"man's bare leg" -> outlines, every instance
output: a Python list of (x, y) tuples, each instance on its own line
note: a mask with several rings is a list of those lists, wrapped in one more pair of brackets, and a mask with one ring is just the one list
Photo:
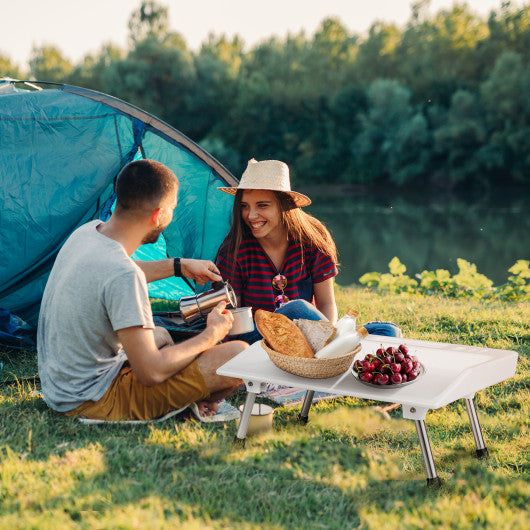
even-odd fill
[[(241, 341), (232, 341), (218, 345), (200, 355), (198, 359), (199, 368), (204, 378), (211, 395), (209, 399), (196, 402), (201, 416), (207, 416), (215, 414), (219, 408), (219, 402), (224, 398), (238, 389), (242, 385), (242, 380), (217, 375), (216, 370), (222, 365), (246, 348), (248, 344)], [(153, 331), (156, 345), (159, 349), (174, 343), (170, 334), (165, 328), (156, 326)]]
[(242, 341), (230, 341), (216, 346), (211, 349), (206, 351), (199, 356), (198, 361), (199, 368), (203, 376), (210, 393), (210, 398), (197, 403), (201, 415), (204, 416), (215, 414), (218, 410), (219, 406), (219, 401), (232, 393), (240, 387), (243, 382), (239, 379), (218, 375), (216, 372), (219, 367), (234, 357), (249, 345)]

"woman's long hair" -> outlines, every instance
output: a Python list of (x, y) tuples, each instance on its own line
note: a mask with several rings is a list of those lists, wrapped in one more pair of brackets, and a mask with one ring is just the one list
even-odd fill
[[(296, 206), (293, 198), (285, 192), (274, 191), (280, 209), (281, 221), (287, 232), (289, 238), (302, 247), (307, 246), (314, 246), (323, 253), (330, 256), (335, 264), (338, 265), (337, 252), (332, 236), (323, 223)], [(236, 258), (242, 240), (252, 235), (250, 228), (243, 222), (241, 212), (241, 201), (244, 190), (237, 190), (232, 212), (230, 229), (218, 252)]]

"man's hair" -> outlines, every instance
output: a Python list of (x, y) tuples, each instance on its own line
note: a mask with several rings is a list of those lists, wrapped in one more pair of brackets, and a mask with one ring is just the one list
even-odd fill
[(117, 178), (116, 189), (116, 209), (122, 213), (158, 208), (164, 198), (178, 189), (178, 180), (176, 176), (166, 165), (153, 160), (144, 159), (131, 162), (124, 167)]

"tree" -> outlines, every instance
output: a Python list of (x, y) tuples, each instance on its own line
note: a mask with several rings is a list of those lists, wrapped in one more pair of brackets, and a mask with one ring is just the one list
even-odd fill
[(195, 72), (192, 55), (186, 48), (182, 48), (180, 42), (176, 47), (173, 40), (165, 38), (161, 41), (149, 36), (144, 40), (136, 43), (134, 48), (130, 51), (124, 59), (112, 62), (110, 67), (105, 76), (105, 80), (112, 88), (112, 93), (163, 119), (194, 139), (199, 139), (190, 111), (190, 100), (193, 96), (195, 80)]
[[(480, 66), (476, 61), (476, 44), (487, 37), (487, 25), (473, 15), (466, 4), (455, 4), (451, 10), (442, 10), (430, 19), (414, 13), (403, 34), (400, 44), (396, 47), (395, 58), (398, 68), (397, 78), (412, 90), (412, 101), (419, 102), (427, 100), (449, 107), (452, 94), (460, 88), (476, 86), (482, 74)], [(429, 3), (422, 3), (421, 6), (424, 10)]]
[(34, 47), (32, 51), (29, 63), (30, 69), (30, 76), (34, 79), (40, 81), (49, 81), (64, 82), (73, 70), (72, 63), (62, 55), (62, 53), (56, 46), (43, 46), (41, 47)]
[(484, 163), (490, 170), (512, 174), (518, 181), (530, 183), (530, 67), (524, 63), (520, 54), (506, 50), (497, 60), (489, 78), (480, 86), (480, 91), (489, 137), (488, 145), (484, 147), (481, 153)]
[(107, 93), (115, 93), (116, 88), (109, 79), (109, 74), (112, 70), (116, 62), (124, 59), (124, 51), (120, 48), (110, 43), (102, 46), (98, 54), (85, 56), (80, 63), (75, 66), (72, 72), (68, 77), (68, 82), (74, 85), (80, 86)]
[(130, 41), (133, 46), (137, 43), (153, 37), (158, 40), (164, 37), (168, 34), (169, 27), (168, 8), (159, 4), (153, 0), (143, 0), (138, 9), (133, 12), (130, 17), (128, 22), (129, 36)]
[(379, 78), (390, 78), (395, 79), (398, 74), (396, 50), (401, 41), (401, 33), (397, 26), (376, 22), (370, 27), (367, 39), (359, 45), (358, 53), (356, 57), (354, 72), (353, 76), (356, 81), (367, 83)]
[(23, 79), (24, 75), (17, 65), (15, 65), (7, 55), (0, 53), (0, 78), (5, 77), (16, 79)]
[[(238, 78), (244, 55), (243, 50), (243, 42), (237, 35), (231, 40), (224, 36), (217, 37), (210, 33), (207, 41), (202, 45), (199, 53), (194, 56), (194, 64), (196, 72), (194, 94), (190, 101), (190, 111), (193, 115), (198, 138), (209, 137), (208, 142), (216, 146), (221, 145), (224, 126), (230, 122), (230, 115), (236, 98)], [(230, 159), (235, 160), (233, 152)]]
[(444, 169), (450, 184), (459, 183), (467, 180), (476, 179), (484, 180), (483, 168), (478, 153), (486, 141), (486, 129), (477, 95), (465, 90), (460, 90), (453, 95), (447, 123), (437, 129), (434, 134), (435, 148), (438, 154), (444, 162)]
[(384, 178), (400, 185), (425, 173), (428, 157), (424, 154), (424, 150), (428, 156), (430, 140), (427, 128), (427, 120), (410, 103), (411, 91), (394, 80), (379, 79), (370, 84), (368, 90), (368, 110), (360, 114), (361, 131), (356, 137), (352, 147), (352, 155), (355, 161), (357, 178), (359, 182), (372, 182), (378, 179)]

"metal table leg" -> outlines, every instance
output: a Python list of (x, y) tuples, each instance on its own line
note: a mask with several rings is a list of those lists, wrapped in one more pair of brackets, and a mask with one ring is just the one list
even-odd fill
[(417, 432), (425, 467), (427, 476), (427, 485), (441, 486), (441, 480), (437, 475), (431, 450), (430, 444), (425, 425), (425, 421), (420, 419), (421, 420), (414, 420)]
[(246, 399), (243, 410), (241, 416), (238, 428), (237, 433), (233, 441), (234, 445), (238, 445), (244, 447), (245, 443), (246, 435), (251, 414), (256, 397), (256, 393), (247, 391)]
[(304, 399), (298, 419), (299, 422), (305, 425), (307, 424), (309, 411), (311, 406), (315, 391), (311, 390), (307, 390)]
[(473, 398), (464, 398), (467, 411), (469, 418), (474, 439), (476, 447), (476, 454), (478, 458), (485, 458), (489, 456), (488, 449), (486, 448), (481, 429), (476, 410)]

